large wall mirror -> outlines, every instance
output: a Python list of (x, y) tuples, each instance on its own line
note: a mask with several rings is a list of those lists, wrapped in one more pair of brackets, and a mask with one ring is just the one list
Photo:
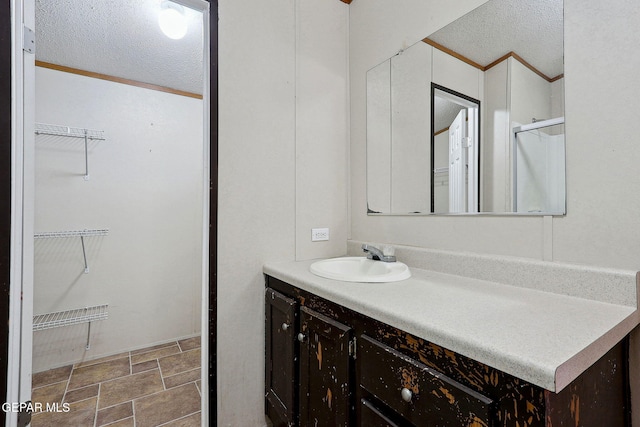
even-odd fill
[(367, 72), (367, 206), (369, 214), (415, 215), (428, 214), (468, 214), (485, 213), (539, 215), (563, 215), (566, 211), (564, 116), (563, 26), (563, 0), (490, 0), (484, 4), (373, 68)]

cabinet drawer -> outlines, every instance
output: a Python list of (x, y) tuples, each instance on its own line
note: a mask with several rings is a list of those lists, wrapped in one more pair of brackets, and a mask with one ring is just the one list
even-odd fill
[(358, 362), (360, 366), (360, 386), (416, 426), (439, 426), (487, 427), (491, 425), (492, 400), (451, 379), (432, 369), (363, 334), (358, 341)]
[(383, 413), (381, 409), (366, 399), (362, 398), (360, 403), (361, 405), (360, 411), (361, 415), (360, 420), (360, 426), (365, 427), (405, 427), (409, 425), (400, 421), (391, 420), (387, 414)]

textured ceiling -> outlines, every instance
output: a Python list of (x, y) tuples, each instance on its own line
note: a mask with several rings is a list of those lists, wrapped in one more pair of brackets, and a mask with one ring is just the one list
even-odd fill
[[(36, 0), (36, 60), (144, 82), (201, 94), (203, 69), (202, 64), (202, 14), (186, 9), (190, 23), (187, 35), (181, 40), (171, 40), (160, 31), (157, 20), (161, 0)], [(487, 65), (512, 50), (548, 76), (553, 77), (563, 73), (563, 0), (491, 0), (478, 8), (430, 36), (429, 38), (483, 65)]]
[(435, 115), (434, 130), (436, 133), (448, 128), (456, 117), (461, 109), (466, 108), (463, 106), (454, 102), (444, 98), (436, 96), (434, 99), (434, 117)]
[(550, 78), (563, 74), (563, 0), (491, 0), (428, 37), (432, 40), (484, 66), (512, 51)]
[(46, 62), (201, 94), (203, 74), (203, 33), (202, 14), (185, 8), (189, 23), (187, 35), (181, 40), (171, 40), (161, 32), (158, 23), (158, 13), (160, 9), (160, 0), (36, 0), (36, 59)]

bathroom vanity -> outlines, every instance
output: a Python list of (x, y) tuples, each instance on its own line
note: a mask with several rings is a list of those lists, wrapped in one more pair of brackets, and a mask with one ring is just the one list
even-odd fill
[(266, 276), (266, 413), (275, 426), (436, 426), (495, 427), (571, 426), (618, 427), (629, 426), (628, 353), (627, 335), (638, 321), (637, 308), (412, 268), (413, 277), (397, 283), (348, 283), (317, 277), (308, 272), (311, 262), (268, 263), (264, 269)]

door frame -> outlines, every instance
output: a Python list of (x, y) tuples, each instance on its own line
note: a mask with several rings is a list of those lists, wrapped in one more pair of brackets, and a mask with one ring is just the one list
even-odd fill
[(209, 419), (209, 426), (217, 426), (217, 249), (218, 227), (218, 131), (219, 127), (218, 116), (218, 59), (219, 29), (219, 0), (207, 0), (210, 4), (209, 26), (210, 30), (209, 52), (209, 94), (210, 98), (209, 109), (209, 136), (210, 140), (209, 155), (210, 181), (209, 214), (209, 268), (208, 325), (208, 385)]
[[(22, 84), (22, 48), (23, 0), (0, 0), (0, 75), (11, 76), (11, 79), (0, 79), (0, 206), (4, 207), (0, 212), (0, 311), (10, 327), (0, 329), (0, 386), (4, 391), (4, 402), (14, 402), (18, 399), (19, 361), (15, 359), (16, 350), (20, 344), (20, 326), (15, 324), (20, 313), (22, 278), (21, 274), (22, 252), (22, 209), (18, 206), (20, 215), (16, 215), (15, 207), (16, 201), (22, 201), (22, 159), (20, 155), (23, 144), (22, 119), (18, 113), (22, 108), (23, 97)], [(208, 362), (208, 387), (209, 425), (217, 426), (217, 349), (217, 242), (218, 154), (218, 0), (205, 0), (210, 3), (209, 14), (210, 35), (209, 58), (210, 65), (209, 82), (210, 104), (209, 113), (209, 159), (210, 175), (208, 265), (209, 272), (208, 301), (208, 318), (202, 324), (208, 323), (208, 333), (209, 352), (202, 358)], [(0, 427), (15, 424), (18, 415), (7, 411), (5, 416), (0, 416)]]
[(432, 82), (431, 83), (431, 111), (430, 154), (430, 178), (431, 205), (430, 212), (435, 214), (435, 198), (434, 200), (435, 188), (434, 184), (435, 176), (435, 132), (439, 130), (435, 128), (435, 103), (436, 91), (440, 92), (440, 96), (446, 96), (452, 99), (457, 98), (461, 105), (468, 104), (466, 108), (476, 108), (474, 138), (472, 149), (472, 153), (468, 158), (474, 161), (475, 170), (474, 172), (477, 176), (476, 182), (469, 191), (473, 191), (475, 200), (473, 208), (468, 207), (468, 211), (476, 213), (481, 211), (481, 201), (480, 192), (482, 181), (480, 174), (481, 168), (481, 158), (480, 154), (481, 146), (481, 101), (456, 91)]
[[(15, 303), (19, 304), (19, 299), (11, 297), (11, 285), (15, 269), (12, 267), (14, 242), (12, 238), (15, 225), (12, 217), (13, 209), (13, 175), (17, 173), (13, 158), (14, 122), (13, 111), (18, 108), (16, 99), (14, 107), (14, 95), (13, 90), (19, 86), (15, 83), (14, 67), (22, 63), (14, 60), (14, 18), (14, 4), (12, 0), (0, 0), (0, 75), (12, 77), (0, 79), (0, 203), (4, 208), (0, 212), (0, 310), (9, 327), (0, 327), (0, 343), (4, 349), (0, 355), (0, 383), (4, 386), (5, 396), (4, 402), (10, 402), (18, 398), (19, 387), (17, 383), (18, 371), (13, 370), (9, 371), (9, 366), (15, 364), (15, 356), (10, 350), (10, 342), (15, 343), (15, 322), (10, 322), (11, 308)], [(17, 416), (10, 412), (6, 412), (6, 416), (0, 417), (0, 425), (5, 426), (6, 422)], [(21, 11), (18, 11), (19, 16), (21, 20)]]

